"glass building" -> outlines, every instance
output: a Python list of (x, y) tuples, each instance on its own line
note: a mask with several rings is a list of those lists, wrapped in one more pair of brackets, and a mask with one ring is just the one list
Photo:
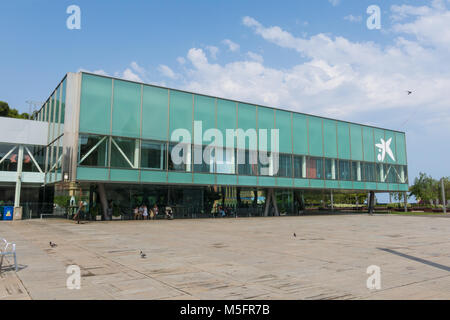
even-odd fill
[[(405, 133), (279, 109), (92, 74), (80, 72), (67, 74), (35, 116), (35, 120), (48, 123), (47, 147), (45, 157), (45, 186), (54, 188), (55, 194), (71, 194), (85, 199), (91, 207), (99, 203), (114, 203), (122, 216), (127, 216), (135, 206), (141, 203), (173, 206), (175, 215), (188, 217), (213, 215), (217, 203), (233, 208), (234, 215), (264, 215), (264, 204), (272, 192), (278, 206), (277, 213), (295, 213), (305, 190), (320, 190), (328, 195), (332, 191), (363, 193), (373, 192), (404, 192), (408, 190), (406, 144)], [(206, 154), (213, 143), (199, 133), (199, 122), (203, 133), (215, 128), (225, 138), (229, 129), (235, 130), (234, 147), (223, 148), (223, 152), (209, 151), (210, 158), (199, 163), (194, 160), (195, 154)], [(251, 143), (251, 130), (256, 130), (258, 140), (260, 132), (272, 133), (271, 129), (278, 129), (278, 139), (268, 139), (267, 146)], [(180, 140), (176, 133), (180, 129), (194, 138), (184, 143), (179, 155), (184, 160), (180, 164), (172, 155)], [(273, 162), (276, 157), (278, 164), (274, 171)]]

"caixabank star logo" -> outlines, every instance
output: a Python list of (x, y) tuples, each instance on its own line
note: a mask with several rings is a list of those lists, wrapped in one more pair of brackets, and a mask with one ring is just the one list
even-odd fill
[(386, 142), (385, 140), (381, 138), (380, 141), (381, 142), (374, 145), (378, 148), (378, 153), (377, 157), (378, 161), (383, 162), (385, 158), (386, 154), (393, 160), (391, 161), (395, 161), (395, 158), (391, 149), (390, 145), (392, 141), (392, 138), (389, 138)]

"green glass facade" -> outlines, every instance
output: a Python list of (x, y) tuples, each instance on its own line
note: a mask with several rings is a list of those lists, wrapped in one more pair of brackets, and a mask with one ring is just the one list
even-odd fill
[[(150, 184), (175, 184), (289, 188), (311, 188), (344, 190), (406, 191), (408, 187), (406, 145), (405, 133), (400, 132), (230, 100), (81, 72), (69, 86), (66, 77), (60, 84), (36, 116), (37, 120), (50, 122), (46, 167), (47, 183), (61, 181), (62, 167), (71, 172), (71, 181), (95, 181)], [(226, 138), (228, 129), (242, 129), (235, 138), (235, 147), (224, 151), (223, 158), (232, 160), (223, 164), (212, 163), (194, 164), (194, 150), (204, 151), (209, 142), (202, 140), (194, 141), (197, 121), (201, 121), (203, 133), (209, 129), (217, 129)], [(249, 164), (238, 164), (239, 153), (248, 159), (259, 152), (260, 145), (250, 144), (247, 136), (244, 145), (238, 147), (239, 136), (249, 129), (268, 130), (267, 151), (279, 159), (279, 169), (276, 173), (266, 169), (272, 165), (263, 163)], [(172, 159), (171, 151), (178, 141), (171, 136), (178, 129), (183, 129), (193, 137), (183, 154), (184, 159), (190, 159), (187, 164), (179, 165)], [(72, 163), (63, 167), (61, 163), (65, 148), (63, 135), (73, 134)], [(382, 150), (375, 145), (388, 142), (393, 158), (386, 151), (382, 160)], [(270, 133), (272, 129), (278, 129), (279, 139), (271, 142)], [(69, 120), (71, 127), (65, 130), (64, 126)], [(70, 112), (66, 112), (66, 105), (71, 105)]]

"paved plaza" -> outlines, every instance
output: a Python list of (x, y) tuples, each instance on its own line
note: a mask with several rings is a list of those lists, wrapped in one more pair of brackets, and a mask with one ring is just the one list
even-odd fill
[[(19, 269), (17, 273), (7, 267), (0, 275), (0, 299), (401, 299), (450, 299), (450, 218), (443, 217), (349, 214), (287, 217), (136, 221), (87, 222), (78, 225), (69, 220), (53, 219), (0, 222), (0, 237), (17, 244)], [(381, 290), (369, 290), (365, 284), (369, 275), (365, 271), (370, 264), (381, 267)], [(78, 265), (81, 269), (81, 289), (68, 290), (66, 268), (70, 265)], [(141, 250), (148, 256), (142, 259), (139, 254)], [(57, 247), (50, 247), (49, 241), (56, 243)], [(10, 264), (10, 259), (3, 264)]]

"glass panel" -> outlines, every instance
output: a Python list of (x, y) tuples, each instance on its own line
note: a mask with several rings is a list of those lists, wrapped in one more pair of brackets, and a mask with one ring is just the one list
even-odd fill
[(350, 165), (350, 161), (346, 160), (339, 160), (339, 179), (342, 180), (351, 180)]
[(18, 152), (19, 148), (17, 146), (10, 154), (10, 151), (16, 146), (12, 144), (0, 144), (0, 160), (2, 159), (9, 153), (8, 157), (4, 159), (2, 163), (0, 165), (0, 171), (17, 171), (17, 166)]
[(193, 113), (193, 95), (188, 93), (171, 90), (170, 93), (170, 133), (169, 137), (171, 140), (171, 135), (174, 130), (179, 129), (186, 129), (190, 133), (192, 139), (192, 129), (193, 119), (192, 120)]
[(361, 162), (359, 161), (352, 161), (351, 163), (352, 169), (351, 176), (353, 181), (361, 181), (362, 179), (362, 173)]
[(323, 155), (323, 151), (322, 128), (322, 119), (320, 118), (308, 116), (309, 140), (309, 151), (310, 155), (317, 156), (321, 156)]
[[(256, 106), (252, 105), (240, 103), (238, 105), (238, 128), (244, 129), (244, 133), (247, 129), (256, 130)], [(257, 143), (250, 143), (248, 138), (246, 136), (245, 141), (245, 146), (238, 146), (244, 149), (257, 150)], [(269, 142), (268, 145), (269, 147)]]
[(111, 102), (112, 79), (93, 75), (83, 74), (82, 77), (80, 111), (80, 132), (88, 132), (104, 134), (110, 134)]
[(257, 125), (258, 130), (264, 130), (265, 129), (267, 134), (266, 137), (267, 145), (266, 143), (267, 149), (264, 151), (271, 151), (276, 147), (271, 145), (271, 131), (274, 127), (274, 120), (275, 122), (274, 115), (275, 115), (274, 110), (269, 108), (263, 107), (258, 107), (257, 111), (258, 127)]
[(376, 147), (375, 144), (381, 144), (381, 140), (383, 139), (384, 141), (385, 137), (384, 130), (376, 128), (374, 128), (374, 137), (375, 141), (373, 145), (374, 148), (375, 146), (376, 158), (375, 162), (388, 162), (386, 161), (389, 156), (386, 153), (384, 160), (382, 157), (382, 152), (381, 148)]
[(308, 154), (308, 143), (307, 136), (308, 138), (307, 129), (307, 119), (305, 115), (301, 114), (293, 113), (293, 146), (294, 154)]
[[(385, 157), (384, 162), (390, 163), (392, 164), (397, 163), (397, 156), (396, 137), (394, 132), (388, 131), (385, 130), (386, 152), (387, 150)], [(393, 158), (391, 158), (391, 154), (389, 153), (392, 153)]]
[[(23, 171), (35, 172), (39, 172), (38, 168), (36, 166), (31, 158), (32, 155), (43, 172), (44, 171), (45, 159), (45, 153), (46, 147), (42, 146), (33, 145), (29, 145), (27, 146), (26, 146), (31, 153), (31, 156), (26, 149), (24, 149), (24, 156)], [(2, 157), (0, 153), (0, 158)]]
[(169, 90), (150, 86), (144, 86), (143, 89), (142, 123), (142, 137), (154, 139), (167, 140), (168, 114), (168, 91)]
[(385, 182), (392, 183), (398, 183), (400, 180), (399, 173), (398, 175), (397, 169), (395, 165), (385, 164), (384, 166), (384, 170), (385, 178), (386, 176)]
[(141, 85), (126, 81), (114, 80), (114, 97), (113, 104), (112, 127), (112, 134), (117, 136), (138, 137), (140, 136), (140, 122), (141, 114), (140, 116), (141, 94)]
[(279, 167), (277, 176), (284, 177), (292, 177), (292, 156), (289, 154), (279, 154)]
[[(211, 128), (216, 128), (216, 121), (215, 98), (208, 97), (199, 95), (194, 96), (195, 101), (194, 108), (194, 120), (201, 121), (203, 133), (207, 130)], [(202, 139), (202, 136), (200, 134), (199, 139)], [(200, 143), (200, 141), (195, 141), (195, 143)], [(208, 142), (201, 141), (201, 143), (206, 143)]]
[(330, 180), (336, 180), (337, 175), (336, 172), (336, 159), (325, 159), (325, 179)]
[(79, 135), (79, 153), (78, 159), (79, 165), (92, 166), (97, 166), (104, 167), (108, 166), (108, 148), (109, 142), (107, 136), (87, 135)]
[(398, 133), (395, 133), (396, 141), (396, 145), (397, 145), (396, 149), (397, 155), (397, 163), (402, 164), (406, 164), (406, 149), (405, 134), (396, 132)]
[(166, 152), (167, 150), (166, 143), (149, 141), (142, 141), (141, 148), (141, 168), (145, 168), (161, 170), (166, 170)]
[(350, 159), (350, 137), (349, 124), (347, 123), (338, 121), (337, 125), (338, 135), (338, 150), (339, 158), (344, 159)]
[[(217, 128), (221, 131), (224, 138), (226, 138), (226, 129), (236, 129), (236, 121), (237, 110), (235, 102), (219, 99), (217, 99)], [(234, 145), (236, 148), (237, 146), (236, 139)]]
[(364, 181), (373, 182), (377, 181), (376, 180), (375, 175), (375, 167), (374, 163), (363, 162), (363, 175)]
[(375, 161), (375, 157), (374, 148), (375, 148), (374, 143), (375, 145), (373, 133), (373, 128), (367, 127), (363, 127), (363, 134), (364, 160), (367, 161), (373, 162)]
[(61, 123), (64, 124), (65, 112), (65, 108), (66, 90), (66, 79), (65, 79), (62, 84), (62, 93), (61, 110)]
[(224, 147), (222, 154), (222, 159), (219, 159), (220, 155), (218, 154), (215, 155), (216, 163), (216, 173), (227, 174), (235, 174), (235, 149), (225, 149)]
[(353, 124), (350, 125), (351, 149), (351, 158), (354, 160), (358, 160), (362, 161), (363, 159), (362, 131), (360, 126)]
[(258, 173), (258, 164), (257, 153), (256, 151), (242, 150), (237, 150), (237, 154), (238, 172), (239, 175), (257, 175)]
[[(168, 165), (169, 165), (168, 169), (172, 171), (190, 171), (191, 155), (191, 146), (186, 144), (170, 143), (168, 153)], [(172, 150), (174, 152), (172, 155)]]
[(50, 111), (49, 113), (50, 103), (50, 99), (46, 102), (44, 110), (45, 116), (44, 118), (46, 123), (47, 122), (49, 121), (49, 115)]
[(323, 179), (323, 159), (321, 158), (309, 157), (308, 156), (306, 165), (307, 169), (307, 178), (318, 179)]
[(291, 126), (292, 128), (291, 121), (291, 112), (276, 110), (276, 114), (275, 118), (276, 126), (279, 130), (279, 142), (278, 151), (284, 153), (292, 153), (292, 141)]
[(194, 158), (195, 160), (193, 165), (194, 171), (195, 172), (209, 173), (213, 173), (214, 171), (214, 161), (215, 149), (211, 147), (207, 146), (194, 145), (193, 148), (194, 155), (197, 154), (201, 155), (201, 159)]
[(264, 176), (274, 176), (277, 174), (276, 169), (276, 165), (275, 161), (277, 160), (278, 155), (272, 152), (259, 152), (258, 165), (259, 175)]
[(402, 176), (402, 172), (404, 176), (404, 179), (401, 179), (401, 183), (408, 183), (408, 177), (407, 166), (400, 166), (400, 170), (402, 170), (401, 173), (401, 178)]
[(126, 168), (130, 168), (137, 167), (137, 156), (139, 148), (138, 141), (133, 139), (113, 137), (111, 139), (111, 167)]
[(337, 158), (337, 136), (336, 121), (325, 119), (323, 121), (324, 141), (324, 155), (327, 157), (333, 158)]
[(306, 156), (294, 156), (294, 177), (297, 178), (306, 178)]
[(384, 165), (381, 163), (377, 163), (376, 166), (376, 181), (379, 182), (385, 182), (385, 180)]

